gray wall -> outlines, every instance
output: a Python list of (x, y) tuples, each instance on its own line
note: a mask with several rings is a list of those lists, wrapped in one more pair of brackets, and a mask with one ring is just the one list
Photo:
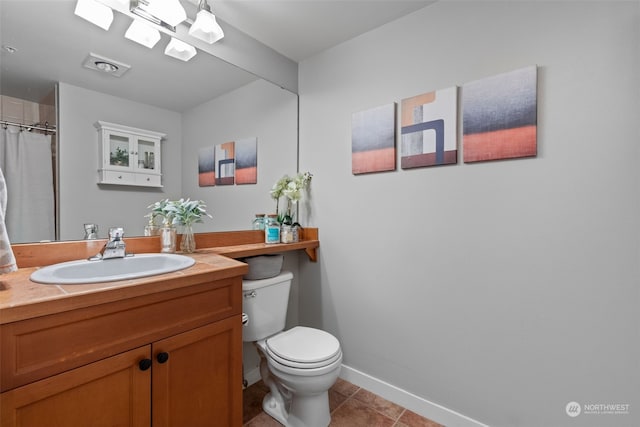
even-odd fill
[[(99, 225), (99, 236), (105, 238), (111, 226), (124, 226), (126, 236), (143, 235), (147, 219), (143, 217), (148, 211), (147, 206), (160, 199), (180, 197), (181, 187), (181, 155), (182, 133), (181, 114), (70, 85), (65, 83), (59, 83), (60, 157), (59, 163), (60, 195), (60, 240), (83, 239), (83, 223), (95, 223)], [(93, 124), (99, 120), (150, 130), (168, 134), (162, 143), (162, 189), (152, 188), (106, 185), (97, 186), (98, 152), (98, 133)]]
[[(195, 231), (245, 230), (251, 228), (251, 223), (256, 213), (266, 213), (275, 212), (275, 201), (271, 199), (269, 191), (275, 182), (285, 174), (295, 174), (297, 166), (297, 96), (263, 80), (258, 80), (199, 106), (183, 114), (182, 191), (184, 197), (205, 200), (214, 218), (194, 226)], [(198, 150), (230, 141), (257, 137), (258, 163), (257, 184), (198, 187)]]
[[(320, 262), (301, 264), (300, 323), (323, 328), (341, 339), (345, 364), (380, 380), (492, 426), (640, 426), (640, 290), (640, 154), (638, 118), (640, 114), (639, 2), (464, 2), (437, 3), (300, 63), (300, 169), (313, 172), (312, 201), (304, 217), (321, 231)], [(535, 64), (539, 66), (538, 158), (467, 164), (454, 165), (357, 176), (351, 174), (351, 114), (411, 96)], [(630, 415), (567, 417), (564, 406), (569, 402), (630, 404)]]

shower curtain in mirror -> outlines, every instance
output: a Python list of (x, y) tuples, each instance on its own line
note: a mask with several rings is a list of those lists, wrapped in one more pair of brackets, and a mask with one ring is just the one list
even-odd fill
[(7, 207), (5, 219), (6, 226), (11, 243), (37, 242), (43, 240), (53, 240), (55, 236), (53, 180), (52, 165), (51, 136), (21, 130), (9, 125), (6, 129), (0, 129), (0, 166), (3, 172), (7, 188)]

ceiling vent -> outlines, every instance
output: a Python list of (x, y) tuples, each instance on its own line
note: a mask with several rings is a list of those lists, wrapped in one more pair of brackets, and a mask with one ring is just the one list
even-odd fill
[(90, 69), (95, 70), (99, 72), (111, 75), (115, 77), (120, 77), (127, 71), (131, 68), (131, 66), (99, 55), (93, 53), (89, 53), (89, 54), (83, 63), (83, 67)]

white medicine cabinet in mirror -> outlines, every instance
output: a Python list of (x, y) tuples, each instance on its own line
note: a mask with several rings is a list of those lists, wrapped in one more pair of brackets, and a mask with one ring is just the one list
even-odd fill
[(98, 121), (95, 125), (99, 133), (99, 161), (98, 184), (109, 184), (154, 187), (162, 187), (161, 178), (161, 141), (165, 134), (106, 122)]

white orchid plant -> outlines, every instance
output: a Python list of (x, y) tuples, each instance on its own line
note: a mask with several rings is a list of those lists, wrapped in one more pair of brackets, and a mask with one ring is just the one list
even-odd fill
[[(304, 190), (307, 190), (312, 179), (312, 174), (309, 172), (302, 172), (293, 177), (285, 175), (275, 183), (270, 192), (271, 197), (276, 200), (276, 211), (280, 223), (294, 225), (292, 208), (294, 203), (296, 203), (303, 198)], [(281, 197), (285, 197), (287, 200), (287, 207), (285, 212), (281, 213), (279, 210), (279, 202)]]

